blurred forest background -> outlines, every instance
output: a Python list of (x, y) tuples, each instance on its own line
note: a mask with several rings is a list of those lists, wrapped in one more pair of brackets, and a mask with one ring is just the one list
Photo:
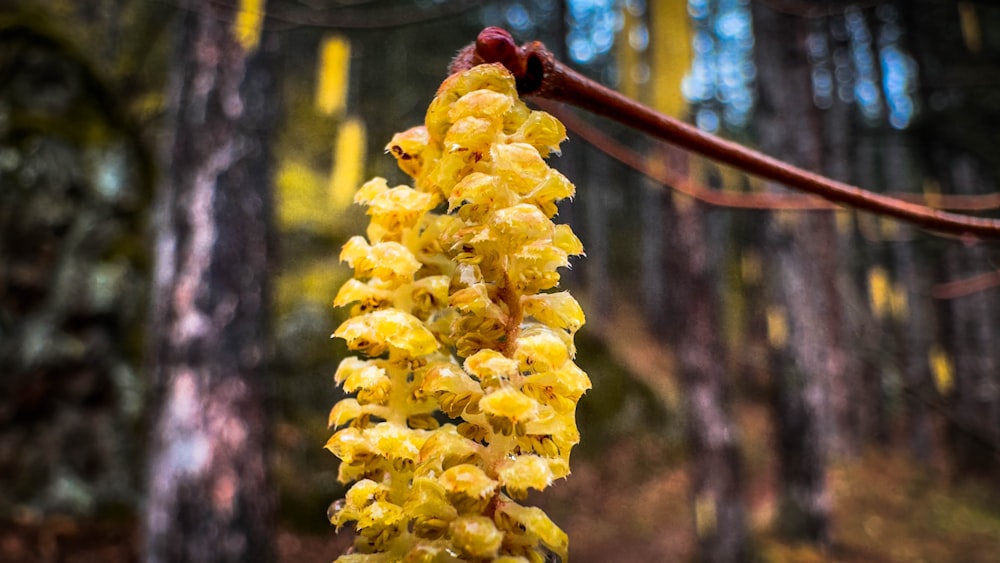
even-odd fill
[[(236, 130), (250, 154), (222, 184), (239, 215), (223, 220), (219, 237), (253, 235), (213, 276), (255, 285), (258, 313), (244, 332), (257, 344), (232, 354), (249, 383), (230, 413), (264, 463), (244, 491), (264, 526), (257, 548), (283, 561), (331, 561), (351, 542), (326, 524), (325, 508), (342, 494), (335, 458), (324, 450), (327, 411), (340, 396), (331, 378), (345, 348), (328, 338), (344, 313), (330, 303), (350, 271), (336, 261), (341, 243), (364, 228), (363, 210), (350, 204), (354, 188), (374, 175), (405, 181), (383, 148), (393, 133), (419, 123), (454, 54), (488, 24), (508, 28), (519, 41), (539, 40), (579, 71), (659, 110), (808, 169), (876, 191), (980, 216), (1000, 217), (1000, 5), (990, 0), (455, 0), (212, 0), (0, 0), (0, 561), (132, 561), (157, 542), (143, 537), (144, 514), (161, 509), (170, 484), (153, 478), (187, 437), (163, 402), (179, 392), (161, 366), (171, 361), (154, 277), (170, 215), (199, 193), (164, 199), (164, 187), (183, 183), (185, 156), (169, 149), (180, 139), (213, 151), (213, 135), (183, 130), (201, 89), (226, 88), (193, 71), (207, 64), (189, 44), (214, 38), (206, 29), (244, 34), (217, 53), (223, 64), (246, 62), (247, 95)], [(935, 234), (870, 214), (835, 209), (568, 108), (569, 140), (553, 163), (578, 185), (578, 196), (559, 214), (581, 237), (589, 255), (563, 277), (588, 312), (577, 359), (595, 383), (578, 408), (582, 438), (570, 478), (533, 498), (568, 532), (575, 561), (997, 561), (1000, 542), (1000, 245)], [(232, 307), (238, 323), (246, 312), (245, 297)]]

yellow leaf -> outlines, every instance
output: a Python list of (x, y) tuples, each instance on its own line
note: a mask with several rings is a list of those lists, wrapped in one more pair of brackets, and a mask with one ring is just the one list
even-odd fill
[(787, 315), (783, 307), (777, 306), (768, 306), (766, 312), (768, 342), (772, 348), (779, 349), (784, 348), (788, 339), (788, 332)]
[(883, 319), (889, 310), (890, 302), (890, 284), (888, 272), (882, 267), (876, 266), (869, 269), (868, 276), (869, 304), (872, 311), (876, 318)]
[(930, 349), (928, 353), (928, 360), (936, 388), (941, 395), (948, 395), (954, 389), (954, 367), (950, 357), (944, 349), (939, 345), (935, 344)]
[(366, 144), (365, 126), (359, 118), (351, 117), (341, 125), (334, 148), (333, 163), (333, 170), (331, 175), (329, 193), (331, 208), (335, 211), (342, 211), (351, 205), (355, 192), (361, 182), (365, 162)]
[(327, 209), (324, 174), (315, 171), (304, 163), (286, 158), (280, 165), (275, 180), (278, 201), (277, 210), (278, 222), (282, 229), (306, 229), (314, 231), (323, 231), (335, 226)]
[(349, 77), (350, 53), (350, 44), (346, 38), (339, 36), (332, 36), (324, 39), (320, 47), (320, 52), (317, 65), (317, 84), (315, 98), (316, 109), (322, 114), (331, 115), (342, 112), (346, 105)]
[(960, 25), (964, 41), (968, 50), (973, 53), (978, 53), (982, 48), (982, 37), (979, 20), (974, 3), (969, 1), (960, 1), (958, 5)]
[(660, 2), (650, 2), (649, 7), (651, 14), (651, 42), (653, 107), (662, 112), (675, 117), (681, 117), (688, 105), (681, 91), (681, 84), (690, 67), (693, 57), (691, 28), (686, 0), (664, 0)]
[(700, 495), (695, 500), (695, 516), (696, 532), (699, 537), (703, 538), (714, 533), (717, 527), (716, 501), (711, 495)]
[(892, 290), (890, 294), (890, 307), (893, 317), (898, 321), (905, 321), (909, 315), (908, 304), (908, 294), (906, 286), (901, 283), (897, 282), (892, 285)]
[(265, 0), (239, 0), (238, 13), (232, 25), (232, 31), (238, 41), (245, 51), (254, 51), (258, 45), (265, 14)]

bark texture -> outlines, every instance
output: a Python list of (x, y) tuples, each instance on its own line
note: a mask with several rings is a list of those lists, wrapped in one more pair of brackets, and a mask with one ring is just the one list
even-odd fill
[[(688, 199), (669, 206), (665, 213), (669, 218), (665, 226), (671, 258), (666, 261), (670, 308), (676, 315), (665, 332), (669, 342), (676, 343), (677, 369), (684, 398), (686, 438), (691, 458), (691, 493), (698, 546), (696, 560), (715, 563), (745, 561), (750, 559), (743, 496), (743, 475), (739, 447), (738, 430), (731, 417), (727, 390), (726, 365), (719, 308), (718, 279), (711, 243), (708, 239), (707, 214), (703, 204)], [(666, 147), (664, 156), (673, 169), (687, 169), (687, 153)]]
[[(830, 495), (826, 482), (827, 455), (829, 439), (829, 386), (842, 362), (836, 349), (839, 316), (836, 304), (836, 240), (832, 214), (809, 214), (794, 216), (774, 214), (767, 227), (765, 264), (764, 268), (771, 337), (771, 367), (774, 386), (774, 416), (779, 463), (780, 503), (777, 528), (784, 537), (824, 545), (830, 544)], [(809, 64), (806, 58), (807, 23), (788, 15), (776, 12), (764, 3), (752, 4), (759, 90), (760, 145), (764, 152), (807, 169), (822, 170), (822, 138), (818, 111), (813, 103)]]
[[(997, 192), (1000, 175), (996, 152), (1000, 137), (996, 124), (1000, 116), (1000, 98), (994, 95), (969, 95), (966, 89), (970, 84), (990, 84), (999, 78), (995, 63), (1000, 51), (999, 44), (966, 31), (955, 2), (914, 1), (897, 3), (902, 18), (913, 37), (912, 51), (920, 69), (920, 89), (918, 94), (923, 110), (913, 128), (927, 175), (940, 186), (942, 193), (977, 194)], [(995, 289), (936, 302), (941, 332), (939, 341), (954, 362), (954, 381), (939, 387), (947, 415), (947, 446), (957, 473), (996, 480), (1000, 466), (1000, 366), (996, 343), (1000, 332), (1000, 299)], [(938, 253), (936, 278), (941, 281), (966, 279), (995, 267), (995, 253), (988, 243), (950, 245)], [(1000, 9), (966, 2), (967, 15), (973, 15), (979, 30), (995, 29), (1000, 22)]]
[(154, 415), (150, 445), (149, 496), (145, 525), (147, 562), (225, 562), (274, 560), (272, 537), (274, 502), (268, 465), (268, 432), (266, 365), (268, 357), (267, 314), (269, 305), (268, 268), (271, 244), (270, 133), (275, 115), (276, 85), (268, 62), (277, 46), (267, 34), (255, 52), (248, 52), (237, 42), (232, 26), (237, 17), (232, 3), (204, 3), (192, 1), (180, 13), (174, 82), (170, 97), (172, 138), (165, 145), (165, 168), (156, 208), (156, 265), (154, 285), (151, 344)]

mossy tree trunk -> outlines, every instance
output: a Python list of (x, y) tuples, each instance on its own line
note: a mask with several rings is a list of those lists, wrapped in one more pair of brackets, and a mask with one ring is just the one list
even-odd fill
[(153, 414), (150, 445), (149, 496), (145, 522), (146, 562), (210, 562), (269, 561), (275, 558), (272, 535), (274, 502), (268, 464), (269, 435), (266, 372), (268, 354), (267, 315), (269, 306), (268, 267), (271, 257), (270, 134), (275, 116), (276, 82), (269, 64), (277, 45), (267, 34), (255, 50), (244, 48), (234, 35), (235, 4), (191, 1), (179, 12), (178, 40), (170, 102), (170, 141), (164, 144), (163, 175), (156, 203), (156, 253), (151, 342)]

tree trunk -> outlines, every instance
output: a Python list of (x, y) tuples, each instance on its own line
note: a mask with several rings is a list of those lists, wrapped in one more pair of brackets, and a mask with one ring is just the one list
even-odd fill
[[(928, 174), (939, 183), (942, 193), (974, 194), (995, 192), (1000, 182), (1000, 167), (994, 155), (1000, 136), (994, 124), (1000, 115), (1000, 105), (994, 97), (978, 95), (968, 85), (995, 82), (998, 77), (994, 61), (1000, 53), (1000, 46), (968, 32), (969, 18), (975, 18), (980, 30), (993, 29), (1000, 21), (1000, 12), (965, 2), (966, 14), (961, 14), (959, 3), (923, 0), (896, 3), (912, 36), (921, 38), (910, 42), (920, 70), (920, 99), (923, 110), (913, 128)], [(996, 343), (1000, 327), (996, 291), (987, 290), (938, 303), (944, 344), (954, 362), (954, 381), (939, 389), (946, 397), (948, 416), (948, 447), (958, 473), (996, 479), (1000, 462), (1000, 365)], [(948, 245), (938, 258), (938, 281), (953, 281), (979, 274), (995, 267), (995, 254), (986, 243)]]
[[(828, 439), (828, 386), (838, 359), (834, 357), (838, 327), (834, 327), (836, 290), (830, 283), (835, 277), (828, 271), (837, 264), (827, 256), (837, 251), (832, 214), (773, 215), (766, 229), (765, 264), (772, 371), (775, 385), (774, 410), (779, 462), (780, 504), (777, 527), (783, 537), (826, 545), (830, 542), (830, 495), (826, 483)], [(820, 120), (812, 99), (810, 68), (804, 52), (809, 23), (775, 11), (762, 2), (752, 4), (759, 91), (760, 144), (764, 152), (811, 170), (822, 170)]]
[[(717, 289), (719, 281), (707, 236), (707, 216), (703, 203), (687, 199), (666, 207), (664, 228), (668, 241), (670, 259), (665, 260), (668, 298), (671, 314), (664, 319), (671, 323), (659, 332), (675, 345), (679, 380), (684, 398), (686, 433), (691, 461), (691, 492), (698, 546), (696, 560), (715, 563), (745, 561), (750, 559), (743, 495), (743, 475), (737, 427), (731, 419), (725, 374), (726, 366)], [(686, 170), (688, 154), (665, 146), (663, 156), (674, 170)]]
[(180, 13), (174, 80), (169, 94), (171, 139), (164, 144), (164, 171), (156, 206), (156, 259), (150, 351), (154, 411), (150, 444), (149, 495), (145, 524), (146, 562), (211, 562), (270, 561), (275, 557), (272, 536), (274, 501), (268, 464), (269, 432), (265, 370), (268, 357), (267, 316), (269, 306), (268, 267), (271, 247), (270, 136), (275, 117), (276, 83), (270, 65), (277, 46), (269, 35), (254, 51), (244, 48), (234, 35), (235, 4), (190, 1)]

